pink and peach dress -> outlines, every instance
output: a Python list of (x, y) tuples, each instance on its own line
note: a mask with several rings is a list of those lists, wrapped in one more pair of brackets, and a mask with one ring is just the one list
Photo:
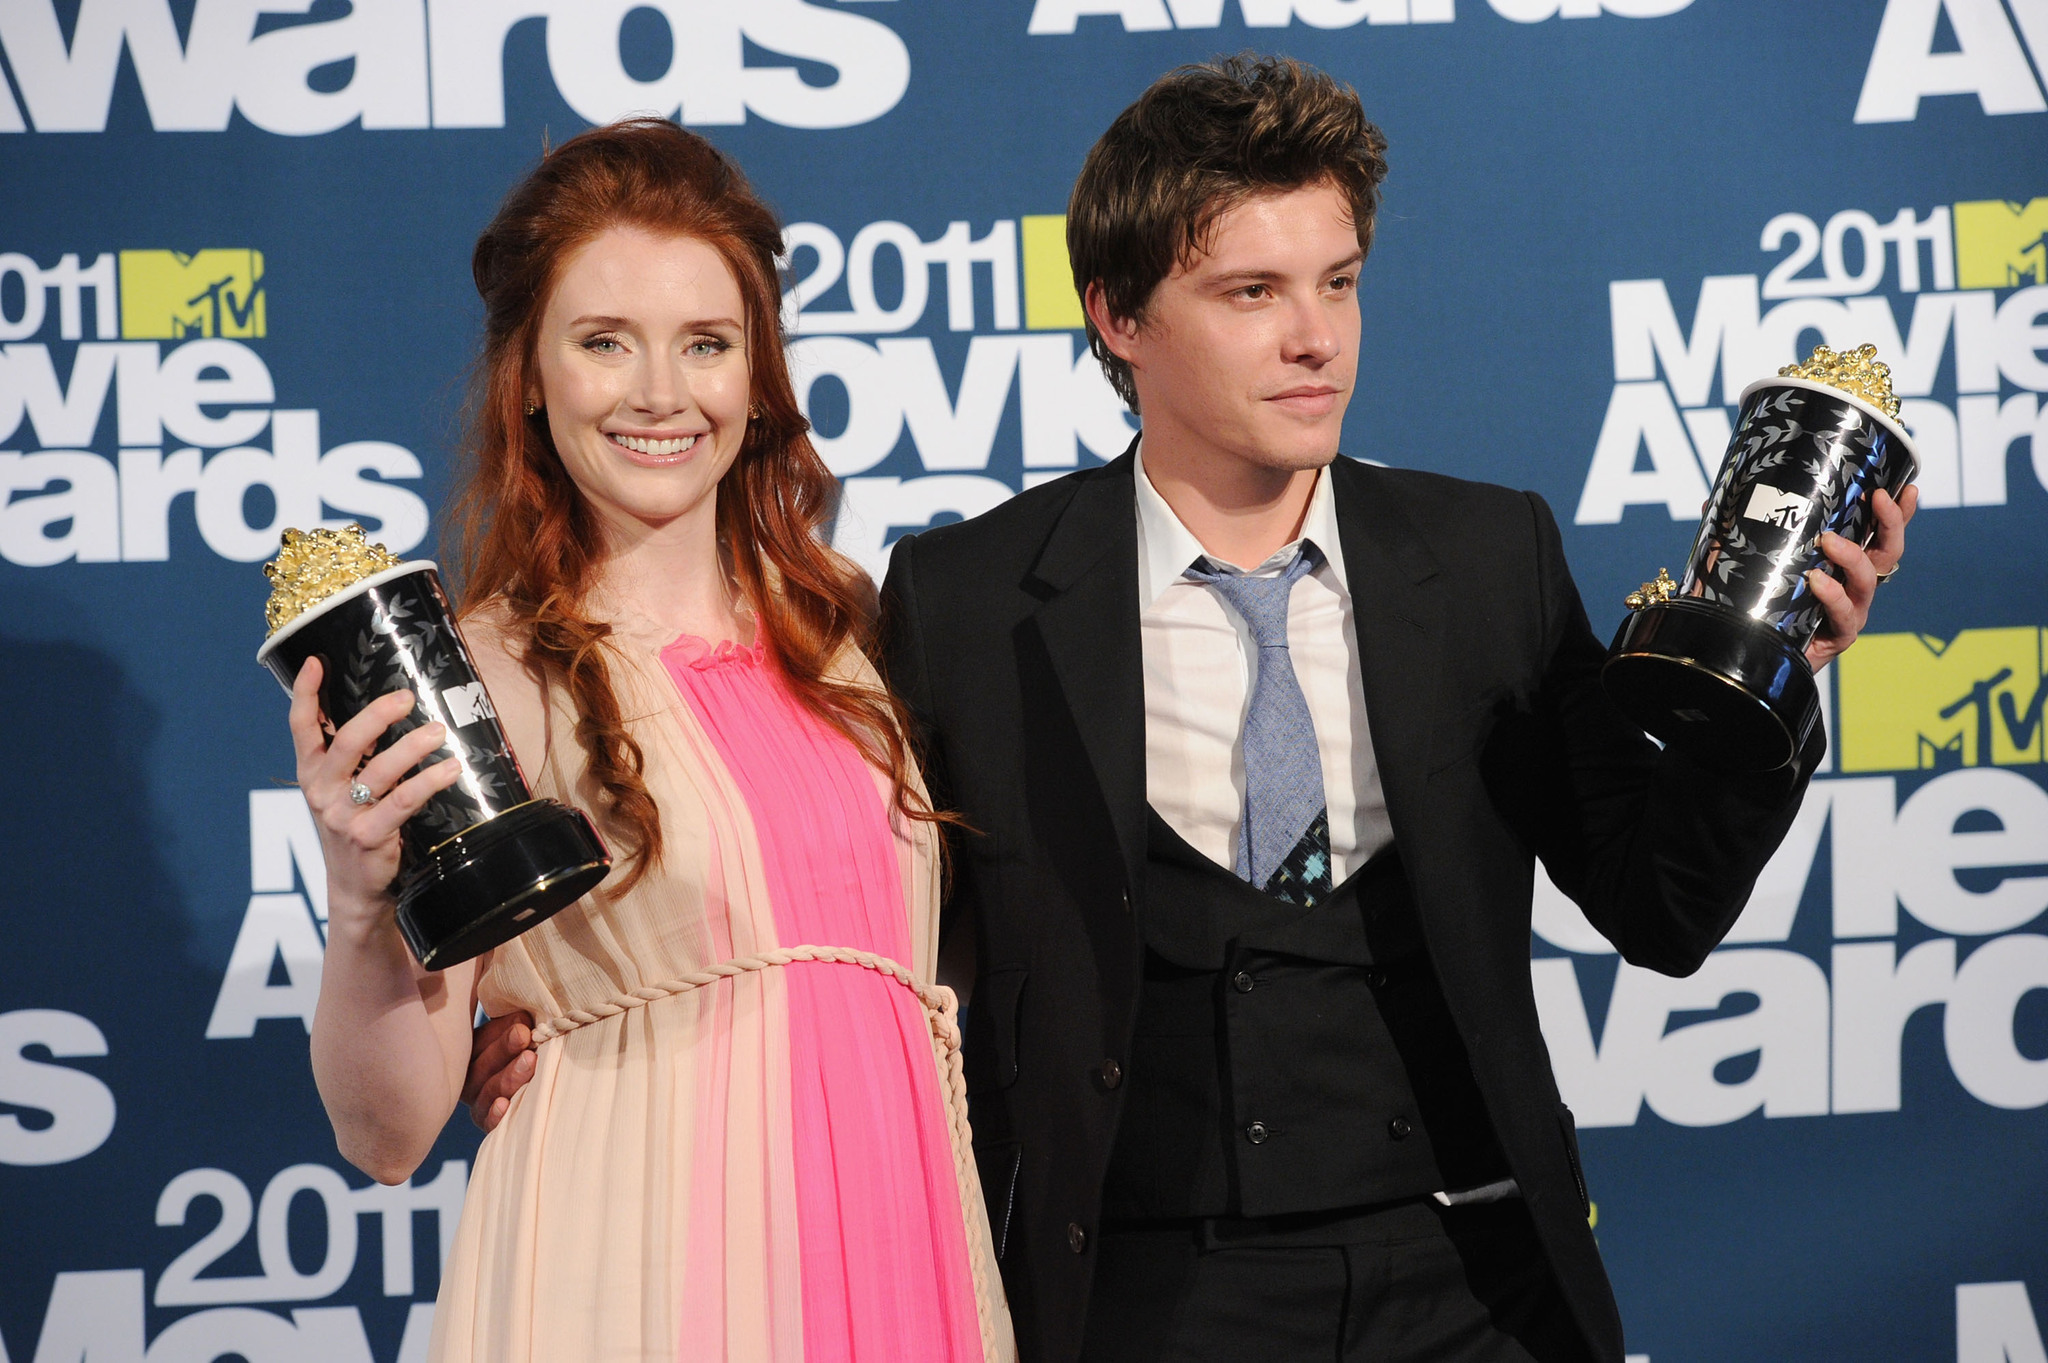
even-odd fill
[[(622, 622), (608, 664), (662, 819), (662, 863), (616, 903), (589, 897), (483, 959), (478, 997), (492, 1016), (523, 1008), (539, 1020), (537, 1072), (481, 1147), (437, 1304), (430, 1358), (498, 1363), (593, 1363), (616, 1360), (874, 1361), (1010, 1360), (1014, 1347), (968, 1141), (951, 994), (933, 985), (938, 913), (936, 842), (928, 826), (893, 815), (887, 781), (848, 741), (801, 708), (762, 649), (658, 638)], [(548, 696), (546, 762), (528, 774), (536, 794), (597, 808), (565, 695)]]

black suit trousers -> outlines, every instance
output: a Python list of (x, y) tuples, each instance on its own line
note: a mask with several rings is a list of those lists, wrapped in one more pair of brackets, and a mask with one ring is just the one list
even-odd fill
[(1081, 1357), (1084, 1363), (1422, 1363), (1582, 1363), (1592, 1357), (1521, 1199), (1448, 1209), (1428, 1199), (1401, 1203), (1347, 1221), (1336, 1235), (1227, 1221), (1105, 1226)]

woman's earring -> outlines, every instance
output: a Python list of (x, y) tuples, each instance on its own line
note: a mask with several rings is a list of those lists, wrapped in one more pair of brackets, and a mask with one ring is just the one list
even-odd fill
[(529, 398), (524, 404), (524, 414), (529, 417), (536, 415), (539, 410), (539, 405)]
[(748, 414), (750, 420), (759, 420), (763, 414), (757, 402), (749, 405)]

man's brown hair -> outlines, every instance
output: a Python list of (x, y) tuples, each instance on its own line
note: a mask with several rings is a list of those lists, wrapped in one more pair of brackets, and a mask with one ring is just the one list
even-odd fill
[[(1067, 243), (1077, 294), (1099, 284), (1111, 316), (1142, 321), (1154, 288), (1174, 270), (1203, 252), (1217, 217), (1251, 197), (1327, 183), (1339, 188), (1348, 202), (1362, 253), (1370, 250), (1381, 182), (1386, 172), (1384, 135), (1365, 116), (1355, 90), (1291, 58), (1243, 55), (1175, 69), (1159, 79), (1115, 120), (1090, 151), (1070, 198), (1066, 225)], [(1130, 367), (1109, 350), (1091, 319), (1086, 326), (1090, 346), (1119, 395), (1136, 411), (1137, 396)]]

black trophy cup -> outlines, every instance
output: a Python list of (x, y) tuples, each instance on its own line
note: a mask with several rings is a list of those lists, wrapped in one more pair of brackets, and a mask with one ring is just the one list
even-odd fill
[(1879, 487), (1896, 497), (1918, 472), (1913, 441), (1898, 423), (1886, 365), (1876, 363), (1874, 346), (1837, 355), (1821, 346), (1806, 365), (1789, 367), (1744, 389), (1737, 422), (1683, 580), (1675, 585), (1664, 573), (1628, 598), (1629, 612), (1612, 645), (1602, 675), (1608, 693), (1627, 715), (1660, 740), (1721, 771), (1764, 771), (1792, 762), (1820, 719), (1819, 691), (1803, 652), (1824, 618), (1804, 574), (1817, 566), (1839, 580), (1841, 573), (1819, 552), (1818, 537), (1826, 530), (1865, 546), (1876, 529), (1870, 497)]
[[(460, 634), (433, 562), (411, 561), (373, 573), (316, 602), (276, 629), (256, 657), (288, 690), (306, 659), (322, 658), (321, 705), (337, 728), (381, 696), (402, 688), (414, 692), (414, 709), (377, 740), (378, 752), (417, 727), (445, 723), (448, 739), (414, 771), (453, 756), (464, 773), (402, 826), (397, 921), (405, 941), (422, 966), (433, 971), (467, 960), (538, 924), (600, 884), (610, 869), (609, 853), (583, 812), (531, 794)], [(286, 549), (322, 536), (321, 544), (362, 547), (359, 527), (344, 533), (284, 531)]]

